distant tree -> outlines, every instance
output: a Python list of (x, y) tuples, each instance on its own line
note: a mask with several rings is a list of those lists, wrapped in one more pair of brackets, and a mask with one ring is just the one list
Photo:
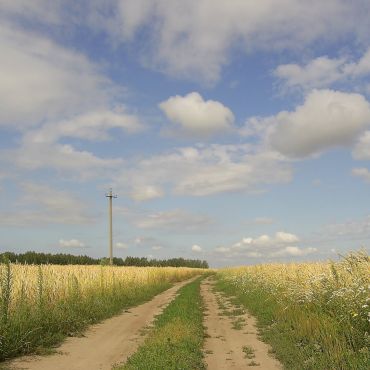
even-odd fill
[[(40, 265), (38, 264), (77, 265), (95, 265), (99, 264), (104, 265), (109, 265), (109, 259), (105, 257), (97, 259), (84, 255), (77, 256), (69, 254), (50, 254), (40, 253), (32, 251), (18, 254), (11, 252), (5, 252), (0, 255), (0, 261), (6, 260), (13, 263), (32, 264)], [(186, 267), (208, 269), (209, 267), (207, 261), (179, 258), (174, 258), (161, 260), (159, 259), (151, 259), (149, 260), (145, 257), (136, 257), (128, 256), (124, 259), (115, 257), (113, 259), (113, 264), (117, 266), (138, 266), (143, 267), (147, 266), (164, 267), (168, 266), (175, 267)]]
[(90, 265), (99, 264), (100, 259), (95, 259), (85, 255), (81, 256), (77, 256), (69, 254), (52, 254), (38, 253), (33, 251), (29, 251), (24, 253), (16, 254), (12, 252), (7, 252), (0, 254), (0, 257), (4, 256), (8, 258), (11, 262), (15, 263), (16, 262), (24, 264), (51, 264), (64, 265), (71, 264), (86, 265)]

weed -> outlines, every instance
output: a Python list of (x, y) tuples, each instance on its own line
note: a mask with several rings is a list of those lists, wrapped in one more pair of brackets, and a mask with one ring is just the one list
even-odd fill
[(250, 346), (246, 345), (247, 346), (243, 346), (242, 351), (244, 352), (245, 356), (247, 359), (251, 359), (255, 357), (255, 353), (254, 349)]

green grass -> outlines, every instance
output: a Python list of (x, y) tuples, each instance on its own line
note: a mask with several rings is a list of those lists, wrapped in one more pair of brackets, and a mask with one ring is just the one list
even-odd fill
[(203, 360), (202, 348), (204, 337), (204, 329), (202, 321), (203, 317), (203, 305), (200, 294), (200, 282), (200, 278), (185, 286), (179, 290), (179, 294), (156, 320), (153, 329), (143, 344), (134, 355), (129, 358), (126, 364), (117, 368), (123, 370), (167, 370), (206, 369)]
[(250, 346), (246, 346), (248, 345), (244, 346), (243, 345), (242, 351), (244, 352), (245, 356), (247, 359), (251, 359), (255, 358), (255, 353), (254, 349)]
[(315, 306), (307, 307), (300, 305), (289, 305), (279, 301), (272, 296), (254, 286), (245, 286), (243, 290), (218, 276), (216, 288), (221, 291), (231, 296), (235, 296), (237, 301), (245, 307), (250, 313), (256, 317), (262, 340), (270, 344), (276, 357), (281, 361), (285, 369), (294, 370), (364, 370), (369, 368), (370, 355), (368, 350), (355, 351), (348, 339), (351, 329), (335, 317), (329, 315), (320, 308)]
[(244, 318), (239, 317), (237, 318), (236, 319), (232, 321), (232, 328), (236, 330), (242, 330), (246, 323)]

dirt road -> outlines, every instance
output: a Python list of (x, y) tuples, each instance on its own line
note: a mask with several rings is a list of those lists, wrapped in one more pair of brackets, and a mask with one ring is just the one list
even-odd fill
[(156, 315), (160, 314), (164, 307), (168, 305), (175, 296), (179, 288), (193, 280), (194, 278), (184, 282), (178, 283), (166, 291), (158, 295), (148, 302), (136, 307), (130, 309), (119, 315), (104, 321), (100, 324), (94, 325), (87, 330), (82, 338), (78, 337), (69, 338), (57, 349), (57, 353), (49, 356), (28, 356), (17, 359), (8, 364), (10, 369), (48, 370), (110, 370), (114, 364), (126, 361), (129, 356), (134, 353), (146, 337), (142, 334), (142, 330), (152, 323)]
[(278, 361), (270, 356), (268, 352), (269, 348), (266, 344), (259, 340), (254, 318), (247, 314), (245, 310), (232, 304), (229, 299), (219, 293), (216, 293), (212, 290), (214, 283), (211, 278), (204, 280), (201, 286), (201, 290), (206, 308), (206, 314), (204, 322), (208, 336), (205, 341), (205, 361), (209, 370), (234, 369), (243, 369), (254, 366), (262, 370), (279, 370), (283, 368)]

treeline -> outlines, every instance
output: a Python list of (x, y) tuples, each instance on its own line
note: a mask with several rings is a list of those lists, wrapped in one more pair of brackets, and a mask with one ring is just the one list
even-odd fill
[[(100, 264), (104, 265), (109, 264), (109, 259), (105, 258), (97, 259), (84, 255), (77, 256), (69, 254), (59, 254), (41, 253), (31, 251), (18, 254), (11, 252), (7, 252), (0, 254), (0, 261), (7, 260), (14, 263), (33, 264), (41, 265), (39, 264), (74, 265), (95, 265)], [(148, 266), (159, 267), (180, 267), (203, 268), (207, 269), (209, 267), (207, 262), (205, 261), (180, 258), (173, 258), (165, 260), (152, 259), (148, 259), (145, 257), (131, 257), (129, 256), (124, 259), (115, 257), (113, 259), (113, 264), (117, 266), (137, 266), (144, 267)]]
[[(126, 266), (143, 266), (166, 267), (182, 267), (201, 268), (208, 269), (209, 267), (207, 261), (179, 258), (174, 258), (165, 260), (151, 259), (149, 260), (145, 257), (133, 257), (128, 256), (124, 260), (120, 258), (114, 258), (113, 260), (114, 264)], [(121, 260), (122, 262), (118, 261)]]
[(17, 262), (19, 263), (36, 264), (36, 265), (43, 264), (47, 264), (66, 265), (70, 264), (75, 265), (95, 265), (100, 263), (100, 259), (95, 259), (91, 257), (84, 255), (77, 256), (69, 254), (57, 254), (41, 253), (31, 251), (23, 253), (18, 254), (11, 252), (7, 252), (0, 254), (0, 260), (6, 259), (13, 263)]

